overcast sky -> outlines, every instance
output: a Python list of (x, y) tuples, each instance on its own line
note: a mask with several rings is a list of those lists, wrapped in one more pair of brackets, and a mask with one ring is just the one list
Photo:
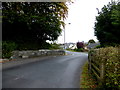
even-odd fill
[[(95, 16), (99, 15), (97, 14), (98, 12), (96, 8), (99, 8), (101, 11), (101, 8), (105, 5), (106, 5), (110, 2), (112, 1), (110, 0), (75, 0), (75, 2), (73, 4), (69, 5), (68, 16), (67, 20), (65, 21), (66, 25), (65, 29), (66, 33), (65, 36), (66, 34), (66, 40), (65, 40), (67, 43), (72, 42), (76, 43), (76, 42), (80, 41), (81, 43), (81, 41), (88, 42), (88, 40), (93, 39), (96, 41), (97, 41), (97, 39), (94, 35), (94, 30)], [(64, 33), (62, 31), (62, 37), (61, 35), (58, 39), (58, 43), (64, 43)], [(70, 24), (67, 23), (72, 23)]]

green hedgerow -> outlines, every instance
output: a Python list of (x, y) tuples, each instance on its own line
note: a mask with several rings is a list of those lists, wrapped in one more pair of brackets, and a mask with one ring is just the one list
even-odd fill
[(7, 41), (3, 41), (2, 44), (2, 58), (10, 58), (12, 54), (12, 51), (16, 49), (17, 45), (13, 42)]

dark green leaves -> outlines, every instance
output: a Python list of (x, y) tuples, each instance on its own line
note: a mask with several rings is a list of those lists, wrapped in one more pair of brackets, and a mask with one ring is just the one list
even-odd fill
[(96, 17), (95, 28), (95, 34), (100, 42), (103, 46), (106, 45), (111, 45), (120, 44), (120, 37), (119, 39), (120, 31), (120, 3), (118, 2), (112, 2), (102, 8), (101, 12), (99, 12), (99, 16)]
[(3, 14), (2, 12), (3, 18), (3, 40), (9, 40), (17, 42), (37, 42), (39, 43), (44, 42), (47, 40), (51, 40), (53, 41), (57, 39), (61, 32), (62, 31), (60, 27), (61, 27), (62, 24), (64, 27), (64, 23), (63, 21), (67, 16), (67, 9), (68, 9), (65, 3), (61, 2), (3, 2), (2, 4), (2, 8)]

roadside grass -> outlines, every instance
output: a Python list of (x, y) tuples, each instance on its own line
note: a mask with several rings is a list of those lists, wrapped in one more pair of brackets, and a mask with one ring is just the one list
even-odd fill
[[(67, 49), (67, 51), (76, 52), (82, 52), (80, 51), (74, 51), (76, 50)], [(82, 51), (83, 52), (88, 53), (88, 51)]]
[(74, 50), (70, 49), (66, 49), (67, 51), (76, 52)]
[(81, 75), (80, 78), (80, 88), (93, 88), (93, 89), (97, 88), (97, 84), (94, 78), (91, 77), (93, 76), (89, 74), (88, 69), (88, 60), (84, 65), (82, 70), (83, 70)]

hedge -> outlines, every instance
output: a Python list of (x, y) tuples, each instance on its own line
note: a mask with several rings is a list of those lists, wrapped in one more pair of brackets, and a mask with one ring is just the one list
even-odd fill
[[(105, 68), (104, 73), (104, 87), (107, 88), (120, 88), (120, 79), (119, 81), (120, 77), (120, 46), (118, 47), (110, 47), (95, 49), (90, 51), (88, 56), (90, 57), (88, 58), (92, 60), (92, 62), (95, 62), (98, 67), (102, 65), (100, 65), (102, 61), (103, 64), (104, 62), (105, 67), (104, 65)], [(98, 82), (99, 84), (99, 81)]]
[(12, 54), (12, 51), (16, 49), (17, 45), (13, 42), (7, 41), (3, 41), (2, 44), (2, 58), (10, 58)]

